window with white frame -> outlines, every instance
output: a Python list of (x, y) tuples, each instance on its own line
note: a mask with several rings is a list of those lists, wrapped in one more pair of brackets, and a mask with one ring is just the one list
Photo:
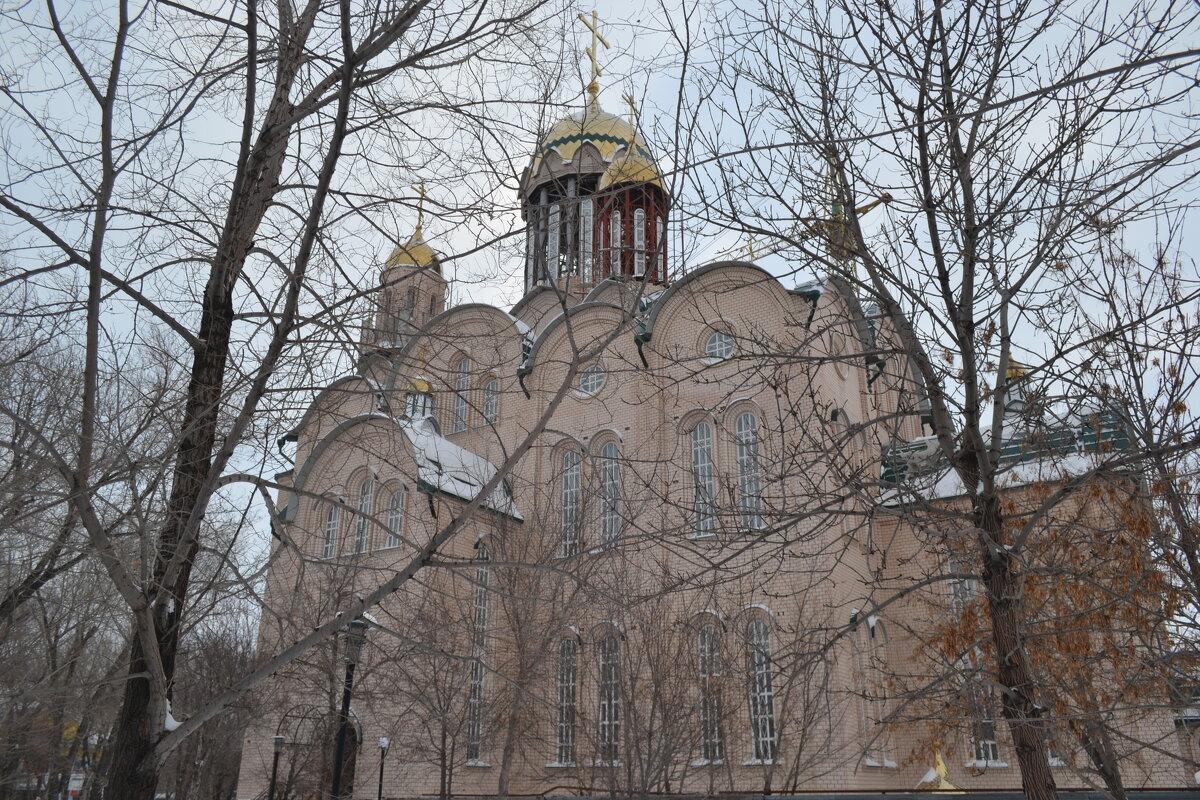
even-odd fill
[(415, 420), (423, 419), (433, 413), (433, 399), (431, 394), (426, 392), (411, 391), (406, 394), (405, 409), (405, 413), (408, 418)]
[(486, 548), (480, 548), (475, 578), (472, 636), (472, 658), (468, 705), (468, 729), (467, 756), (468, 762), (480, 762), (482, 755), (484, 732), (484, 684), (486, 669), (485, 658), (490, 576), (490, 554)]
[(776, 749), (774, 706), (773, 667), (769, 628), (764, 620), (756, 619), (749, 622), (746, 633), (747, 646), (750, 721), (753, 752), (752, 761), (756, 763), (772, 763)]
[(335, 503), (331, 503), (326, 510), (324, 518), (324, 535), (323, 556), (327, 559), (335, 557), (337, 553), (339, 532), (340, 532), (340, 506)]
[(573, 765), (575, 761), (575, 747), (577, 716), (578, 642), (572, 637), (566, 637), (560, 640), (558, 656), (555, 763), (559, 765)]
[(599, 469), (601, 494), (600, 537), (600, 548), (609, 549), (616, 547), (620, 532), (620, 470), (618, 458), (618, 445), (614, 442), (608, 442), (601, 447)]
[(898, 765), (888, 757), (888, 741), (884, 723), (887, 716), (887, 701), (885, 659), (887, 636), (885, 625), (875, 615), (867, 615), (866, 625), (860, 628), (857, 645), (858, 655), (860, 725), (864, 751), (864, 764), (869, 767), (883, 767), (894, 768)]
[(368, 551), (371, 525), (370, 520), (372, 512), (374, 488), (374, 479), (368, 476), (360, 486), (358, 506), (358, 514), (355, 520), (353, 548), (351, 552), (356, 553), (364, 553)]
[(553, 279), (559, 277), (560, 271), (560, 253), (561, 205), (555, 204), (550, 207), (548, 230), (547, 235), (547, 268), (549, 277)]
[(646, 257), (645, 247), (646, 233), (646, 215), (643, 209), (639, 208), (634, 211), (634, 259), (633, 276), (644, 276)]
[(697, 638), (698, 650), (698, 668), (700, 691), (701, 762), (708, 764), (721, 763), (724, 759), (724, 751), (721, 708), (718, 678), (722, 673), (719, 634), (716, 624), (708, 623), (701, 627)]
[(713, 503), (714, 495), (713, 427), (707, 422), (702, 420), (692, 428), (689, 435), (692, 466), (693, 500), (693, 537), (704, 537), (713, 535), (716, 529), (715, 510)]
[(469, 406), (468, 401), (468, 395), (470, 383), (470, 360), (463, 358), (458, 364), (456, 369), (455, 384), (454, 413), (450, 433), (460, 432), (467, 428)]
[(592, 282), (592, 260), (594, 243), (593, 239), (594, 213), (594, 201), (588, 197), (580, 202), (580, 219), (579, 258), (581, 279), (585, 282)]
[(978, 592), (978, 586), (970, 562), (966, 557), (952, 554), (949, 558), (947, 564), (948, 570), (951, 576), (949, 583), (952, 610), (958, 614), (962, 614)]
[(660, 280), (666, 281), (667, 277), (666, 245), (665, 238), (666, 231), (664, 219), (661, 216), (657, 218), (657, 225), (655, 234), (656, 246), (658, 250), (658, 256), (661, 260), (662, 267), (662, 271), (660, 275)]
[(579, 394), (587, 396), (592, 396), (600, 392), (605, 382), (605, 372), (603, 367), (599, 364), (591, 364), (581, 370), (578, 375), (578, 390)]
[(489, 425), (493, 425), (498, 421), (499, 415), (500, 393), (500, 383), (498, 379), (493, 379), (486, 384), (484, 389), (483, 406), (483, 414), (484, 422)]
[(579, 549), (581, 484), (581, 454), (573, 449), (562, 450), (561, 463), (561, 486), (560, 499), (562, 523), (560, 545), (560, 556), (567, 557), (576, 555)]
[(397, 489), (391, 496), (388, 507), (387, 521), (388, 529), (384, 544), (385, 548), (395, 548), (401, 544), (405, 519), (406, 505), (406, 493), (401, 489)]
[(1008, 766), (1002, 759), (996, 731), (996, 721), (997, 715), (996, 698), (981, 667), (983, 653), (975, 647), (961, 661), (966, 671), (964, 696), (967, 703), (967, 712), (971, 720), (970, 753), (972, 757), (965, 766), (974, 769), (1002, 768)]
[(617, 763), (619, 757), (620, 689), (619, 643), (616, 635), (610, 633), (600, 640), (598, 648), (598, 761), (609, 765)]
[(724, 361), (733, 355), (735, 346), (733, 336), (725, 330), (715, 330), (708, 338), (705, 345), (705, 357), (711, 361)]
[(621, 253), (624, 243), (623, 238), (623, 231), (620, 211), (616, 210), (611, 213), (610, 222), (611, 275), (619, 275), (622, 273), (621, 266)]
[(735, 439), (736, 457), (739, 474), (739, 499), (742, 528), (748, 530), (759, 530), (763, 528), (761, 488), (761, 465), (759, 449), (759, 434), (757, 417), (752, 413), (746, 412), (738, 415), (735, 421)]

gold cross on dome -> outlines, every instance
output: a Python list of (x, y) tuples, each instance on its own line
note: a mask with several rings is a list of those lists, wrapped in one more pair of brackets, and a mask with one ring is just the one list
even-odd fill
[(412, 186), (418, 196), (418, 218), (416, 226), (416, 235), (420, 237), (423, 227), (424, 205), (427, 195), (424, 183)]
[(631, 93), (626, 93), (622, 95), (622, 99), (626, 102), (629, 108), (629, 121), (630, 127), (636, 130), (637, 112), (636, 103), (634, 98)]
[(592, 103), (596, 102), (600, 89), (597, 78), (602, 74), (597, 60), (597, 43), (602, 44), (607, 50), (612, 47), (599, 31), (600, 21), (597, 12), (593, 9), (590, 20), (582, 13), (577, 14), (578, 18), (591, 32), (591, 46), (584, 49), (590, 60), (591, 75), (587, 90), (591, 97)]

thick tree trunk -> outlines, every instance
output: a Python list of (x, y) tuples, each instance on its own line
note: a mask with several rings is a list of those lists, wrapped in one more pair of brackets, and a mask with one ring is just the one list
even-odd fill
[(1020, 600), (1020, 591), (1014, 574), (1012, 553), (1004, 546), (1002, 514), (998, 497), (993, 493), (979, 497), (976, 509), (980, 551), (983, 566), (982, 577), (986, 586), (1002, 707), (1013, 741), (1021, 771), (1023, 790), (1029, 800), (1057, 800), (1057, 788), (1049, 763), (1047, 740), (1040, 706), (1036, 704), (1033, 672), (1023, 641), (1024, 616)]

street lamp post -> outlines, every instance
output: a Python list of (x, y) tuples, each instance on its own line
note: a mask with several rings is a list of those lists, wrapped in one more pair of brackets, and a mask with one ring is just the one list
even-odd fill
[(350, 726), (349, 714), (355, 669), (358, 662), (368, 623), (361, 618), (356, 618), (349, 626), (345, 634), (344, 655), (345, 671), (343, 697), (339, 717), (339, 727), (336, 744), (331, 793), (332, 800), (343, 800), (341, 785), (347, 733)]
[(378, 741), (380, 753), (377, 800), (382, 800), (383, 796), (384, 768), (384, 763), (390, 743), (388, 737), (380, 737)]
[(279, 762), (284, 743), (284, 736), (276, 734), (273, 738), (273, 762), (269, 789), (268, 800), (275, 800)]

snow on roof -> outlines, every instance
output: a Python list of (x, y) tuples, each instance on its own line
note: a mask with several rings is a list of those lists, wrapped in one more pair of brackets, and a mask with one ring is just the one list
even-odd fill
[[(495, 475), (497, 468), (489, 461), (449, 441), (441, 435), (432, 416), (417, 420), (401, 422), (401, 427), (412, 445), (418, 468), (418, 481), (430, 488), (469, 502), (475, 498), (486, 483)], [(481, 504), (486, 508), (522, 521), (523, 517), (518, 510), (510, 489), (505, 481)]]

